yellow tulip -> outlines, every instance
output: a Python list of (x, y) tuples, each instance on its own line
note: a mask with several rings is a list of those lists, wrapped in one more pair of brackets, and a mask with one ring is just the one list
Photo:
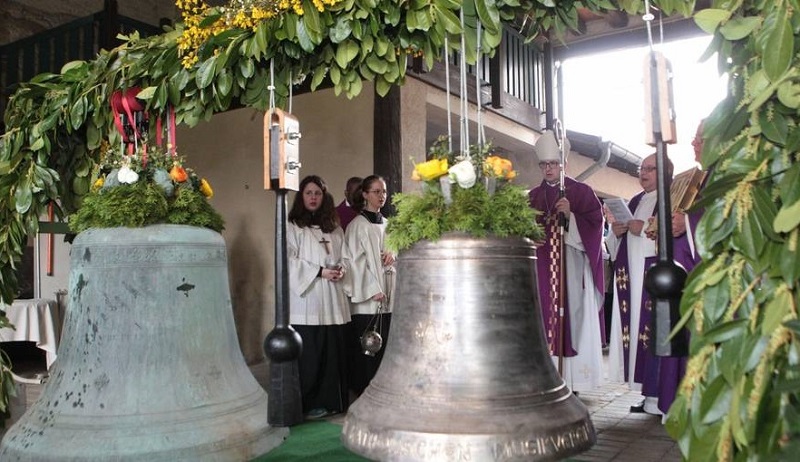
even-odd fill
[[(431, 181), (448, 173), (448, 164), (447, 159), (433, 159), (428, 161), (414, 165), (416, 166), (414, 171), (421, 180), (426, 181)], [(414, 177), (412, 173), (412, 180)]]
[(213, 196), (213, 190), (210, 185), (208, 181), (204, 178), (203, 177), (200, 181), (200, 185), (199, 189), (202, 194), (208, 198), (214, 197)]

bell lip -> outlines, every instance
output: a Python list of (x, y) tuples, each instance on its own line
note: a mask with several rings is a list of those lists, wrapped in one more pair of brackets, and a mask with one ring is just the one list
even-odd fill
[[(418, 426), (405, 428), (390, 417), (381, 419), (371, 413), (351, 409), (345, 419), (341, 435), (344, 446), (353, 452), (374, 460), (393, 460), (414, 461), (445, 460), (435, 455), (442, 452), (436, 449), (448, 448), (466, 451), (464, 460), (472, 460), (541, 461), (562, 460), (589, 450), (597, 441), (597, 433), (588, 411), (574, 408), (569, 401), (559, 405), (564, 409), (558, 415), (571, 414), (572, 419), (556, 427), (546, 428), (548, 419), (533, 419), (534, 415), (515, 413), (497, 414), (487, 418), (487, 414), (463, 415), (454, 415), (450, 422), (459, 422), (460, 427), (471, 429), (467, 431), (454, 432), (449, 428), (425, 428)], [(397, 449), (413, 447), (422, 453), (397, 455)], [(415, 414), (417, 423), (427, 421), (425, 414)]]

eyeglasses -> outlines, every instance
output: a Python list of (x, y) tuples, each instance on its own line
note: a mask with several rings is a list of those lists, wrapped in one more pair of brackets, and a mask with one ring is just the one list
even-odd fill
[(560, 167), (560, 162), (556, 161), (543, 161), (538, 163), (539, 168), (543, 170), (547, 168), (553, 168)]
[(645, 167), (640, 167), (638, 170), (639, 173), (646, 173), (653, 172), (657, 170), (657, 167), (653, 166), (643, 166)]
[(369, 190), (368, 193), (372, 193), (378, 195), (386, 195), (388, 191), (384, 190)]

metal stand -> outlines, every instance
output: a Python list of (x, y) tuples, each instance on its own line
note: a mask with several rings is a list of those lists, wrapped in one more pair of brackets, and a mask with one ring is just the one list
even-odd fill
[(303, 422), (302, 406), (297, 359), (302, 351), (302, 338), (289, 324), (289, 308), (287, 295), (289, 291), (288, 272), (288, 262), (286, 242), (286, 189), (276, 189), (275, 270), (276, 277), (275, 294), (275, 327), (267, 336), (264, 343), (264, 350), (270, 361), (270, 380), (268, 418), (268, 424), (276, 426), (289, 426)]
[(303, 422), (302, 396), (299, 380), (299, 367), (298, 362), (302, 349), (302, 338), (290, 325), (288, 258), (286, 241), (287, 201), (286, 194), (289, 189), (297, 190), (299, 167), (297, 143), (300, 137), (297, 120), (290, 115), (272, 107), (265, 117), (264, 135), (265, 139), (265, 189), (275, 190), (276, 196), (275, 247), (275, 327), (267, 336), (264, 343), (264, 350), (270, 361), (270, 380), (268, 418), (268, 424), (275, 426), (289, 426)]
[(680, 300), (687, 276), (686, 271), (674, 262), (671, 217), (670, 189), (671, 177), (667, 169), (666, 144), (662, 135), (662, 96), (668, 96), (659, 93), (659, 67), (657, 63), (655, 53), (651, 52), (650, 65), (651, 111), (653, 134), (656, 150), (656, 165), (658, 174), (657, 189), (658, 206), (657, 210), (658, 230), (658, 262), (645, 273), (645, 288), (652, 297), (654, 305), (654, 330), (653, 343), (655, 356), (683, 356), (688, 354), (688, 346), (685, 338), (680, 334), (670, 339), (670, 333), (674, 324), (680, 319)]

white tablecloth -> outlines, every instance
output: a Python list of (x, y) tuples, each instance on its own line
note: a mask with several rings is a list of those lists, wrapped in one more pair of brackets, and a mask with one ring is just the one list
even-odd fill
[(61, 324), (57, 301), (48, 299), (25, 299), (23, 300), (15, 300), (11, 306), (2, 304), (2, 308), (11, 322), (15, 327), (15, 331), (9, 328), (0, 329), (0, 342), (17, 341), (30, 341), (35, 342), (37, 347), (46, 352), (46, 361), (48, 370), (56, 358), (57, 350), (60, 334)]

